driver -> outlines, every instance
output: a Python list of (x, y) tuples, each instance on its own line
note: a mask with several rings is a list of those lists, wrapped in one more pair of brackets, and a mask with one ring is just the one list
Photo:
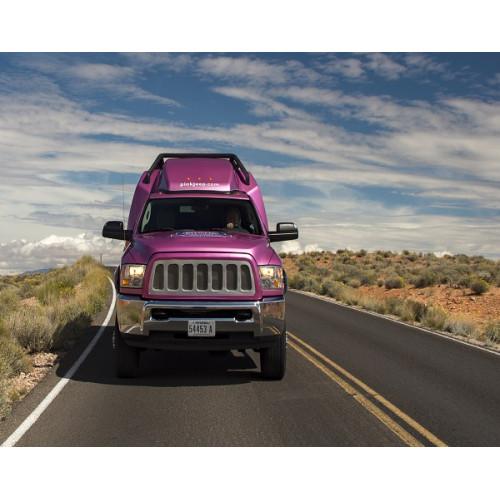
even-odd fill
[(241, 216), (239, 210), (235, 208), (230, 208), (226, 215), (226, 225), (225, 229), (236, 232), (241, 232), (248, 233), (248, 231), (241, 227)]

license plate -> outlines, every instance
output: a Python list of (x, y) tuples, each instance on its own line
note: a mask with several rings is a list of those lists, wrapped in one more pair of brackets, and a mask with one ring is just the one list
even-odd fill
[(215, 320), (188, 320), (188, 337), (215, 337)]

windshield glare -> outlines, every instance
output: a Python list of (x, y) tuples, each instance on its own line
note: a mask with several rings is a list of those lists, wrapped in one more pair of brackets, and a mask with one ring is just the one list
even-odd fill
[(146, 233), (160, 231), (187, 230), (219, 230), (262, 235), (262, 230), (252, 204), (247, 200), (213, 199), (158, 199), (149, 201), (142, 216), (139, 227), (139, 233)]

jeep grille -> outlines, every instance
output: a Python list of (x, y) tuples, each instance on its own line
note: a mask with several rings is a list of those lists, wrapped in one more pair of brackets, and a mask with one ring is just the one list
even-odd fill
[(255, 295), (255, 284), (251, 267), (248, 262), (231, 260), (227, 261), (215, 260), (192, 261), (178, 260), (160, 260), (155, 262), (149, 285), (150, 294), (159, 295)]

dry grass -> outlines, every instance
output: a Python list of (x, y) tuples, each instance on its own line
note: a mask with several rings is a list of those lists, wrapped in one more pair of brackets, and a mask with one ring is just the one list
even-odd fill
[(0, 278), (0, 419), (8, 413), (10, 403), (20, 395), (12, 391), (11, 378), (31, 370), (30, 355), (38, 353), (64, 350), (89, 327), (95, 314), (104, 307), (109, 283), (107, 279), (109, 272), (92, 258), (85, 255), (71, 266), (53, 270), (43, 275), (26, 275)]

